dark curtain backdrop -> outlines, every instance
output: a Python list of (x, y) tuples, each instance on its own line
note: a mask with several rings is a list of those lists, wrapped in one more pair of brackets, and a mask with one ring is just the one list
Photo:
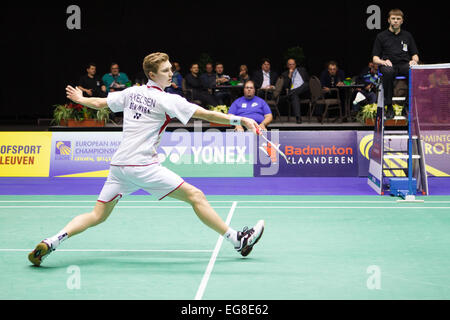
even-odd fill
[[(66, 84), (76, 85), (79, 77), (85, 73), (86, 64), (92, 61), (97, 64), (97, 72), (100, 76), (109, 71), (109, 64), (114, 61), (119, 63), (121, 68), (132, 80), (140, 72), (143, 56), (155, 51), (163, 51), (182, 64), (182, 73), (188, 72), (190, 63), (198, 60), (202, 53), (206, 53), (216, 61), (224, 62), (226, 74), (237, 76), (240, 64), (247, 64), (251, 72), (260, 66), (260, 58), (269, 57), (272, 62), (272, 68), (282, 72), (285, 65), (284, 54), (288, 48), (299, 46), (303, 48), (305, 57), (304, 65), (311, 75), (319, 75), (327, 60), (336, 60), (349, 77), (358, 74), (371, 58), (372, 45), (377, 33), (387, 28), (387, 12), (396, 6), (402, 9), (406, 15), (403, 29), (411, 31), (417, 43), (423, 63), (450, 62), (450, 53), (448, 39), (449, 24), (441, 3), (437, 1), (420, 2), (402, 1), (337, 1), (273, 1), (267, 2), (231, 1), (209, 2), (187, 1), (182, 2), (130, 1), (61, 1), (48, 4), (36, 2), (30, 4), (16, 1), (1, 5), (1, 31), (2, 53), (1, 118), (25, 119), (52, 116), (52, 105), (66, 102), (64, 91)], [(370, 30), (366, 27), (367, 7), (375, 4), (381, 8), (381, 30)], [(81, 9), (81, 30), (67, 30), (67, 6), (77, 4)]]

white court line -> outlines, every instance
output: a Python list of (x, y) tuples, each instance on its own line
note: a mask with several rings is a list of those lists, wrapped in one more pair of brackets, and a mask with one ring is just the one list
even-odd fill
[[(372, 207), (366, 206), (239, 206), (239, 208), (244, 209), (310, 209), (396, 209), (400, 210), (405, 209), (450, 209), (450, 207), (435, 207), (415, 206), (417, 207), (409, 206), (403, 206), (400, 204), (397, 206), (376, 206)], [(117, 209), (193, 209), (189, 206), (121, 206), (119, 205), (114, 208)], [(43, 208), (47, 209), (58, 208), (93, 208), (93, 206), (0, 206), (0, 209), (12, 209), (35, 208)], [(216, 206), (212, 208), (219, 209), (224, 209), (229, 207), (216, 207)]]
[[(135, 208), (148, 208), (167, 209), (192, 209), (192, 207), (190, 206), (124, 206), (118, 205), (113, 209), (128, 208), (126, 209)], [(15, 209), (20, 208), (89, 208), (91, 209), (95, 206), (0, 206), (0, 209), (5, 208)], [(222, 206), (224, 207), (213, 207), (216, 209), (227, 209), (230, 207), (226, 206)]]
[(294, 207), (290, 206), (239, 206), (240, 209), (297, 209), (450, 209), (450, 207), (414, 207), (410, 206), (408, 207), (404, 207), (399, 205), (398, 207), (389, 206), (391, 207), (381, 206), (370, 207), (364, 206), (298, 206)]
[[(192, 253), (199, 252), (212, 252), (212, 250), (202, 250), (168, 249), (57, 249), (58, 252), (189, 252), (194, 252)], [(8, 249), (4, 248), (2, 250), (0, 247), (0, 252), (29, 252), (33, 250), (34, 249)]]
[[(396, 203), (396, 200), (389, 201), (359, 200), (356, 201), (350, 200), (288, 200), (239, 200), (240, 203)], [(79, 203), (92, 203), (97, 200), (30, 200), (0, 200), (0, 203), (70, 203), (74, 202)], [(185, 203), (182, 201), (177, 201), (139, 200), (122, 200), (118, 203)], [(209, 203), (232, 203), (234, 200), (210, 200)], [(425, 200), (426, 203), (450, 203), (450, 201), (439, 201)]]
[[(217, 242), (207, 267), (200, 284), (195, 297), (195, 300), (201, 300), (203, 296), (205, 290), (211, 273), (213, 268), (224, 238), (223, 237), (222, 235), (219, 235)], [(226, 219), (226, 223), (229, 227), (231, 220), (231, 219), (235, 210), (237, 205), (237, 201), (234, 201)]]

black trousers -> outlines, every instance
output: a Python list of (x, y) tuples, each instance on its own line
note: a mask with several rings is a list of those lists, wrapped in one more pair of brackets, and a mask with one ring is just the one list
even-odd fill
[(394, 85), (395, 77), (400, 76), (404, 76), (409, 77), (409, 63), (402, 64), (398, 64), (391, 67), (385, 66), (380, 66), (380, 71), (382, 74), (382, 80), (384, 92), (384, 104), (387, 105), (392, 104), (392, 100), (394, 89)]
[(218, 102), (215, 97), (207, 92), (196, 90), (194, 90), (193, 93), (193, 99), (195, 100), (199, 100), (202, 102), (202, 106), (206, 108), (206, 107), (210, 105), (214, 106), (218, 105)]
[(309, 84), (306, 82), (299, 87), (288, 91), (288, 97), (291, 103), (293, 111), (295, 117), (300, 117), (301, 115), (301, 109), (300, 100), (308, 98), (309, 92)]

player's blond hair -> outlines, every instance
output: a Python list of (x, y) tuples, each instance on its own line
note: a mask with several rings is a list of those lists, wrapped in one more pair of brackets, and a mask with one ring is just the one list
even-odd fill
[(164, 62), (169, 61), (169, 56), (165, 53), (157, 52), (148, 55), (144, 58), (143, 63), (143, 69), (146, 76), (150, 79), (150, 75), (149, 74), (150, 72), (157, 73), (160, 65)]

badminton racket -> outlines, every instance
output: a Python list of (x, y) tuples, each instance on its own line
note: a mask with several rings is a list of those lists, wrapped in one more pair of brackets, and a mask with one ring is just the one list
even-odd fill
[(288, 164), (292, 164), (292, 163), (282, 151), (273, 143), (266, 137), (263, 135), (259, 129), (258, 127), (256, 131), (259, 136), (260, 136), (268, 143), (269, 143), (271, 147), (272, 147), (285, 159)]

